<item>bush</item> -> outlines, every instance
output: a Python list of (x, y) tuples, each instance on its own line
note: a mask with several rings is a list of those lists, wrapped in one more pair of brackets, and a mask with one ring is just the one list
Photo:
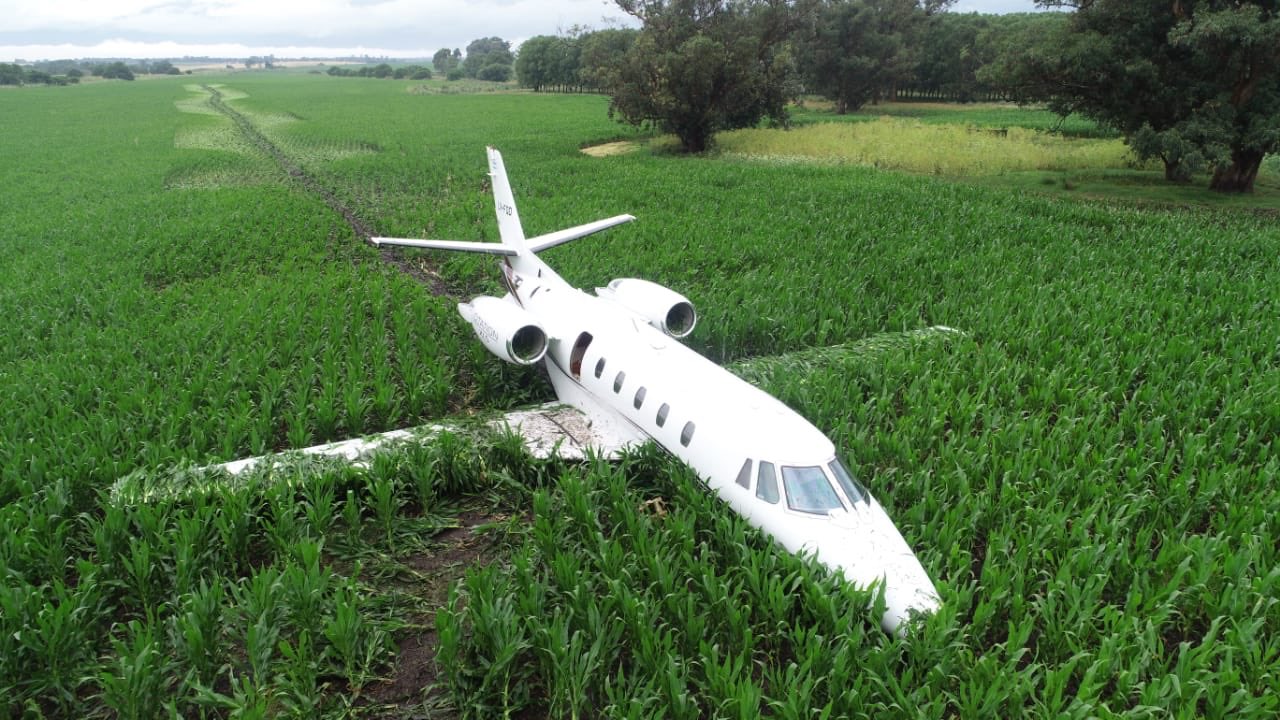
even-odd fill
[(511, 78), (512, 69), (510, 65), (494, 64), (486, 66), (479, 71), (477, 79), (497, 82), (506, 82)]
[(454, 81), (461, 80), (464, 76), (464, 72), (459, 68), (454, 68), (447, 71), (446, 79), (450, 81)]

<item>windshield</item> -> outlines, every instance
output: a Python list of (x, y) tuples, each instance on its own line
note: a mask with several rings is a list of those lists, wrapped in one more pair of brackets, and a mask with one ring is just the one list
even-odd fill
[(869, 505), (871, 497), (867, 488), (854, 478), (838, 459), (830, 463), (831, 471), (850, 502), (855, 504), (860, 501)]
[(783, 482), (788, 505), (793, 510), (810, 513), (825, 514), (832, 510), (844, 507), (821, 467), (802, 467), (784, 466), (782, 470)]

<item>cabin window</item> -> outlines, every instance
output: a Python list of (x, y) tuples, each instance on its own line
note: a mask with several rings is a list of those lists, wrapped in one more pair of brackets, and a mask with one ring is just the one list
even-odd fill
[(759, 464), (758, 480), (756, 492), (756, 496), (761, 499), (772, 504), (779, 503), (779, 496), (775, 468), (772, 463), (761, 461)]
[(843, 505), (823, 470), (818, 466), (804, 467), (783, 466), (782, 471), (783, 481), (788, 507), (796, 511), (815, 514), (825, 514), (832, 510), (841, 509)]
[(582, 363), (587, 349), (594, 337), (588, 332), (583, 332), (578, 337), (571, 352), (570, 363), (570, 373), (575, 378), (580, 378), (581, 374)]
[(695, 424), (691, 421), (686, 423), (682, 431), (680, 439), (681, 444), (687, 447), (690, 443), (695, 431)]
[(636, 410), (640, 409), (642, 407), (646, 394), (646, 388), (642, 386), (636, 392), (633, 403)]
[(744, 488), (749, 488), (751, 479), (752, 459), (746, 459), (736, 479), (737, 484)]
[(616, 375), (613, 386), (614, 393), (620, 392), (625, 379), (625, 372), (621, 371)]
[(829, 464), (832, 473), (843, 490), (849, 501), (854, 504), (860, 501), (868, 505), (870, 504), (871, 495), (866, 487), (851, 475), (851, 474), (838, 459)]
[(601, 377), (606, 365), (606, 361), (602, 356), (597, 362), (595, 367), (594, 374), (597, 379)]
[(657, 412), (656, 419), (656, 423), (659, 428), (664, 426), (669, 413), (669, 404), (663, 403)]

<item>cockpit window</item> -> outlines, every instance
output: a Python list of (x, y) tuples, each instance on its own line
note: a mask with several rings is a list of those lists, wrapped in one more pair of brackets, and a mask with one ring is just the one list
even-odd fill
[(862, 502), (869, 505), (871, 496), (867, 488), (857, 480), (851, 474), (837, 458), (829, 464), (832, 473), (843, 490), (849, 501), (853, 503)]
[(779, 497), (775, 467), (772, 463), (761, 461), (759, 465), (758, 482), (756, 492), (757, 497), (772, 504), (779, 503)]
[(844, 507), (821, 467), (816, 466), (806, 467), (783, 466), (782, 471), (784, 487), (788, 505), (793, 510), (809, 513), (823, 514)]
[(751, 475), (752, 463), (752, 459), (746, 459), (736, 479), (737, 484), (744, 488), (749, 488)]

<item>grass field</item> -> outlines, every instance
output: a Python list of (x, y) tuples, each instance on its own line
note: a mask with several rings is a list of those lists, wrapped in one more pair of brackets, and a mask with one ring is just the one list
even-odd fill
[(718, 140), (722, 153), (764, 162), (854, 164), (952, 178), (1001, 189), (1157, 207), (1203, 206), (1207, 208), (1280, 210), (1280, 158), (1271, 158), (1263, 167), (1252, 194), (1242, 195), (1206, 192), (1210, 175), (1204, 174), (1183, 185), (1166, 182), (1159, 162), (1138, 163), (1118, 134), (1076, 115), (1064, 119), (1045, 110), (998, 103), (952, 104), (901, 102), (865, 106), (857, 112), (837, 116), (828, 101), (809, 99), (792, 110), (793, 130), (751, 129), (722, 134)]
[[(27, 717), (1029, 717), (1272, 718), (1280, 711), (1280, 497), (1275, 439), (1280, 432), (1280, 230), (1266, 212), (1091, 201), (856, 166), (637, 153), (594, 159), (579, 148), (636, 135), (608, 120), (599, 96), (414, 93), (421, 83), (241, 72), (234, 75), (0, 92), (9, 132), (0, 137), (0, 178), (10, 193), (0, 208), (0, 401), (0, 716)], [(944, 607), (908, 640), (884, 636), (866, 597), (769, 543), (702, 493), (686, 469), (650, 450), (615, 465), (535, 462), (509, 441), (446, 436), (430, 447), (393, 449), (367, 469), (291, 466), (233, 489), (147, 505), (114, 505), (106, 489), (127, 472), (205, 463), (548, 399), (552, 392), (536, 371), (513, 369), (487, 354), (452, 305), (498, 286), (492, 260), (407, 253), (385, 259), (359, 233), (495, 240), (483, 145), (502, 149), (529, 234), (630, 211), (639, 221), (546, 253), (548, 262), (576, 286), (593, 287), (616, 277), (647, 277), (688, 295), (702, 316), (690, 344), (762, 384), (826, 431), (891, 514), (937, 584)], [(966, 331), (945, 343), (859, 343), (938, 324)]]

